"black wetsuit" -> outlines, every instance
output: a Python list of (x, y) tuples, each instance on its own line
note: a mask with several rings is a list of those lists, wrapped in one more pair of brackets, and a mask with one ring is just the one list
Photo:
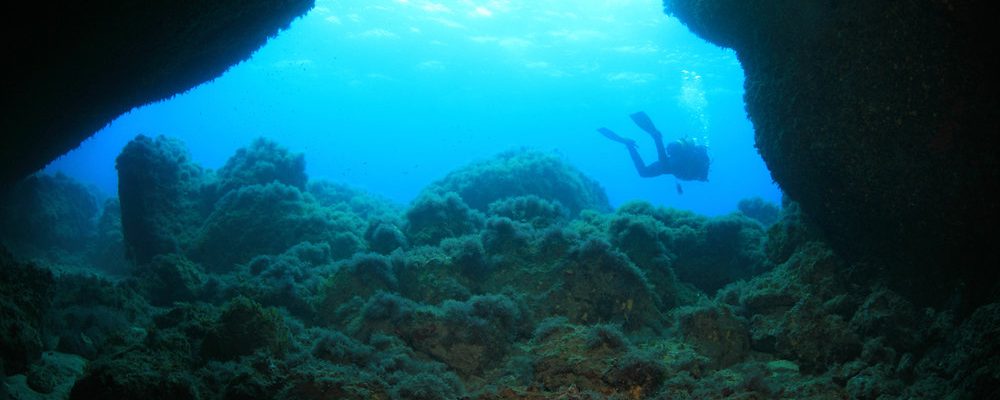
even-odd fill
[(640, 112), (632, 115), (634, 121), (653, 138), (657, 152), (657, 161), (646, 166), (637, 150), (637, 146), (633, 140), (622, 137), (606, 128), (598, 128), (603, 135), (615, 141), (625, 144), (634, 165), (639, 175), (645, 178), (671, 174), (679, 179), (688, 181), (693, 180), (708, 181), (708, 168), (710, 161), (707, 154), (707, 147), (687, 139), (677, 140), (664, 147), (661, 133), (654, 127), (645, 114)]
[[(668, 174), (672, 174), (674, 170), (671, 165), (671, 158), (668, 154), (664, 146), (662, 139), (662, 135), (652, 135), (656, 146), (658, 160), (648, 165), (645, 164), (637, 150), (637, 146), (626, 144), (629, 154), (640, 177), (645, 178)], [(672, 147), (676, 143), (671, 143)]]

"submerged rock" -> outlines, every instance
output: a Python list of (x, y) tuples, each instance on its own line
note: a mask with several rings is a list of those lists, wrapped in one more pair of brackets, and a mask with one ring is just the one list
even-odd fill
[(94, 244), (89, 251), (89, 257), (93, 265), (98, 269), (116, 275), (127, 275), (130, 271), (130, 265), (126, 257), (124, 238), (122, 231), (121, 210), (117, 197), (106, 200), (101, 213), (98, 219), (96, 236), (94, 240)]
[(70, 393), (69, 399), (85, 399), (106, 398), (164, 400), (171, 399), (196, 399), (203, 390), (196, 377), (186, 368), (186, 364), (180, 363), (166, 353), (153, 353), (141, 350), (118, 354), (114, 357), (103, 357), (91, 363), (88, 367), (87, 372), (73, 387)]
[(609, 234), (616, 245), (620, 248), (664, 290), (677, 291), (677, 281), (688, 283), (710, 294), (730, 283), (755, 276), (768, 270), (771, 266), (764, 257), (764, 231), (760, 225), (746, 217), (738, 214), (712, 218), (697, 216), (692, 213), (663, 208), (654, 208), (646, 202), (631, 202), (620, 207), (608, 224)]
[(543, 309), (546, 316), (566, 316), (571, 322), (580, 324), (599, 323), (621, 323), (627, 330), (648, 329), (659, 330), (662, 326), (664, 297), (671, 297), (674, 293), (655, 291), (642, 272), (621, 253), (614, 250), (607, 242), (590, 240), (571, 250), (566, 262), (558, 269), (552, 272), (562, 275), (555, 285), (544, 291), (547, 298)]
[(155, 138), (139, 135), (127, 144), (116, 160), (119, 181), (118, 192), (121, 209), (121, 221), (126, 253), (131, 261), (137, 264), (149, 263), (155, 255), (181, 252), (192, 239), (205, 215), (200, 196), (206, 173), (200, 167), (192, 162), (183, 143), (175, 139), (159, 136)]
[(759, 222), (765, 227), (769, 227), (780, 219), (780, 209), (776, 204), (766, 201), (759, 197), (740, 200), (737, 205), (738, 210), (746, 216)]
[(750, 336), (747, 321), (735, 315), (727, 306), (717, 306), (712, 307), (700, 306), (685, 307), (677, 310), (676, 315), (679, 330), (688, 342), (693, 344), (699, 352), (710, 360), (708, 365), (712, 368), (719, 369), (726, 368), (744, 360), (748, 355), (750, 348)]
[(488, 211), (490, 204), (505, 198), (532, 195), (551, 201), (557, 201), (567, 208), (574, 215), (585, 209), (590, 209), (603, 212), (609, 211), (610, 207), (604, 190), (598, 183), (553, 155), (530, 150), (515, 150), (502, 153), (491, 159), (471, 164), (448, 174), (445, 178), (433, 184), (428, 190), (439, 193), (455, 192), (472, 208), (482, 212)]
[(767, 263), (764, 254), (764, 232), (759, 224), (739, 214), (730, 215), (708, 219), (699, 227), (699, 232), (692, 236), (680, 236), (672, 243), (671, 250), (678, 255), (673, 265), (679, 280), (689, 283), (708, 293), (712, 293), (727, 284), (757, 275), (770, 269), (771, 265)]
[(849, 262), (870, 262), (894, 275), (887, 284), (925, 305), (946, 306), (953, 294), (938, 287), (961, 285), (967, 312), (992, 300), (1000, 269), (983, 265), (1000, 265), (998, 254), (991, 248), (999, 214), (995, 196), (999, 183), (995, 111), (999, 106), (996, 80), (983, 80), (997, 69), (996, 55), (971, 38), (992, 37), (997, 29), (987, 2), (900, 2), (880, 5), (860, 0), (824, 2), (750, 2), (723, 0), (666, 0), (664, 9), (705, 40), (734, 50), (746, 74), (744, 101), (755, 131), (755, 145), (781, 189), (800, 204), (826, 236), (830, 246)]
[(530, 224), (537, 229), (547, 227), (554, 224), (566, 222), (569, 218), (570, 211), (557, 200), (548, 200), (535, 195), (527, 195), (525, 196), (507, 197), (489, 204), (487, 214), (492, 215), (506, 217), (519, 222)]
[[(833, 251), (793, 201), (785, 203), (777, 221), (768, 228), (740, 213), (711, 218), (641, 202), (626, 203), (614, 212), (575, 211), (543, 182), (485, 194), (496, 198), (478, 209), (461, 192), (428, 188), (408, 210), (341, 184), (305, 181), (296, 156), (269, 142), (257, 142), (233, 158), (226, 178), (232, 188), (220, 195), (214, 175), (191, 164), (175, 141), (137, 138), (119, 160), (155, 169), (134, 175), (158, 180), (131, 187), (131, 205), (146, 204), (151, 214), (140, 219), (122, 204), (122, 219), (155, 233), (151, 247), (126, 234), (124, 243), (152, 258), (129, 267), (129, 274), (112, 278), (76, 272), (48, 273), (45, 263), (30, 267), (2, 256), (0, 311), (6, 336), (0, 344), (0, 365), (6, 373), (28, 373), (15, 384), (34, 393), (75, 383), (70, 397), (228, 398), (348, 398), (515, 399), (570, 398), (767, 398), (992, 397), (997, 375), (990, 338), (996, 335), (1000, 312), (990, 304), (964, 319), (956, 308), (923, 308), (887, 284), (892, 277), (849, 262)], [(85, 375), (62, 378), (38, 356), (50, 348), (91, 360)], [(99, 225), (105, 253), (115, 248), (116, 216), (110, 200)], [(60, 259), (97, 260), (96, 246)]]
[(386, 292), (378, 292), (369, 299), (360, 311), (357, 319), (352, 321), (349, 329), (354, 336), (367, 340), (381, 334), (396, 336), (418, 353), (444, 363), (463, 377), (479, 376), (485, 371), (499, 365), (517, 340), (527, 333), (528, 316), (524, 307), (515, 300), (503, 295), (474, 296), (466, 301), (446, 301), (439, 306), (426, 306)]
[(299, 189), (276, 182), (263, 185), (250, 185), (231, 191), (218, 200), (212, 212), (204, 222), (192, 246), (191, 258), (204, 263), (209, 270), (217, 272), (231, 271), (236, 264), (244, 263), (261, 254), (278, 254), (303, 241), (328, 243), (334, 258), (347, 258), (364, 247), (363, 234), (364, 224), (355, 214), (333, 211), (320, 206), (312, 196), (302, 193)]
[(456, 237), (475, 232), (483, 225), (483, 215), (478, 211), (471, 209), (458, 194), (451, 192), (440, 194), (430, 192), (421, 195), (406, 213), (407, 224), (405, 230), (410, 241), (416, 244), (438, 244), (443, 238)]
[(201, 349), (201, 355), (209, 359), (226, 360), (231, 360), (238, 357), (251, 354), (259, 349), (269, 353), (279, 355), (288, 350), (291, 345), (290, 334), (282, 316), (276, 308), (266, 308), (246, 297), (236, 297), (223, 307), (222, 312), (206, 333)]
[(565, 324), (555, 320), (548, 320), (546, 328), (536, 331), (531, 343), (531, 379), (549, 390), (570, 389), (607, 395), (613, 394), (626, 398), (648, 398), (657, 392), (666, 377), (666, 368), (651, 354), (637, 349), (615, 325), (578, 326)]
[(43, 337), (43, 319), (49, 308), (54, 284), (52, 273), (35, 265), (19, 263), (0, 245), (0, 291), (3, 295), (0, 302), (0, 361), (1, 372), (8, 374), (24, 373), (31, 363), (39, 359), (44, 348)]
[(168, 306), (177, 301), (194, 301), (200, 297), (206, 281), (203, 268), (181, 255), (171, 253), (155, 256), (150, 263), (139, 267), (136, 272), (151, 304), (159, 306)]
[(65, 175), (59, 173), (55, 175), (39, 174), (30, 176), (19, 182), (8, 191), (0, 196), (0, 241), (18, 256), (26, 258), (40, 258), (58, 262), (60, 254), (85, 251), (95, 235), (96, 225), (95, 220), (100, 210), (94, 193), (82, 184)]
[(216, 191), (220, 197), (231, 191), (245, 186), (256, 185), (264, 185), (274, 182), (278, 182), (305, 191), (307, 179), (305, 171), (305, 159), (303, 153), (292, 153), (282, 146), (271, 140), (264, 138), (257, 138), (249, 146), (238, 149), (234, 155), (229, 158), (224, 166), (217, 171)]

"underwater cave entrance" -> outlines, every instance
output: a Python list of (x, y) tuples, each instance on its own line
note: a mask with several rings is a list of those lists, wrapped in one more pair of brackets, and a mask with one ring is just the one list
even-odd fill
[[(605, 187), (613, 206), (636, 199), (711, 215), (732, 212), (740, 199), (757, 196), (777, 203), (781, 196), (752, 145), (753, 134), (742, 105), (743, 74), (734, 54), (697, 38), (676, 20), (663, 14), (660, 0), (614, 1), (436, 1), (414, 0), (349, 1), (319, 0), (315, 8), (259, 50), (250, 60), (235, 66), (219, 78), (166, 101), (144, 106), (121, 116), (76, 149), (52, 163), (46, 170), (65, 172), (114, 196), (117, 183), (113, 160), (125, 143), (137, 134), (173, 136), (186, 143), (195, 161), (208, 168), (219, 168), (234, 151), (260, 136), (271, 138), (297, 152), (305, 152), (308, 176), (350, 184), (406, 204), (429, 183), (463, 165), (521, 146), (556, 152)], [(646, 160), (655, 159), (652, 142), (628, 120), (628, 113), (645, 110), (670, 140), (688, 136), (708, 141), (712, 163), (710, 182), (685, 184), (684, 195), (677, 194), (673, 177), (638, 178), (624, 150), (595, 133), (603, 125), (637, 140)]]
[[(931, 235), (856, 242), (906, 257), (857, 262), (839, 252), (827, 225), (808, 209), (807, 197), (781, 211), (771, 205), (771, 221), (749, 212), (708, 217), (695, 215), (728, 213), (736, 200), (753, 194), (776, 202), (778, 193), (754, 151), (741, 100), (742, 73), (731, 53), (708, 46), (659, 13), (658, 0), (619, 1), (559, 10), (557, 2), (384, 0), (361, 3), (327, 0), (249, 60), (212, 83), (122, 116), (80, 148), (49, 166), (50, 173), (28, 176), (0, 198), (0, 398), (330, 398), (576, 398), (998, 398), (1000, 311), (993, 272), (978, 273), (983, 252), (979, 233), (926, 229)], [(638, 140), (647, 158), (651, 147), (626, 116), (644, 109), (670, 138), (688, 135), (709, 141), (715, 161), (711, 181), (674, 194), (670, 180), (637, 178), (620, 146), (593, 131), (603, 125)], [(59, 172), (102, 186), (109, 199), (102, 206), (87, 187)], [(894, 218), (837, 218), (864, 230)], [(854, 13), (843, 21), (850, 28), (886, 10)], [(929, 240), (937, 251), (892, 252), (918, 248)], [(521, 145), (543, 150), (495, 153)], [(687, 4), (701, 8), (719, 3), (697, 0)]]

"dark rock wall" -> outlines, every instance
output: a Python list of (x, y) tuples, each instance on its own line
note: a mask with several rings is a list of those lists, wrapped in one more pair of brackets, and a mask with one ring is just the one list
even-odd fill
[(245, 59), (292, 20), (312, 7), (313, 0), (235, 0), (182, 2), (158, 0), (136, 2), (114, 0), (97, 2), (63, 2), (58, 4), (25, 2), (3, 13), (20, 23), (2, 23), (5, 72), (0, 91), (0, 108), (5, 116), (0, 120), (0, 188), (42, 167), (48, 162), (72, 149), (115, 117), (135, 107), (167, 98), (218, 76), (232, 65)]
[(745, 70), (746, 108), (756, 130), (756, 145), (778, 184), (818, 223), (836, 250), (852, 261), (872, 261), (894, 271), (895, 284), (914, 293), (930, 290), (947, 297), (951, 292), (949, 285), (965, 285), (968, 301), (986, 292), (996, 279), (996, 254), (988, 255), (988, 232), (997, 221), (997, 150), (994, 135), (1000, 131), (996, 117), (998, 105), (993, 75), (997, 69), (996, 46), (987, 40), (998, 26), (996, 14), (988, 12), (986, 2), (945, 0), (913, 2), (825, 1), (665, 0), (665, 9), (705, 39), (735, 50)]

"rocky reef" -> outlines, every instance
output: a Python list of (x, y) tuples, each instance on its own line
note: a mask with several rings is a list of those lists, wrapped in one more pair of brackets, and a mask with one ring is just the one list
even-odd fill
[[(119, 154), (120, 193), (100, 210), (69, 177), (37, 175), (21, 186), (28, 197), (54, 199), (43, 206), (10, 200), (1, 216), (31, 226), (48, 223), (52, 215), (65, 215), (70, 229), (91, 233), (84, 248), (51, 230), (4, 231), (0, 239), (17, 254), (0, 253), (2, 395), (18, 398), (124, 398), (469, 399), (990, 398), (1000, 395), (1000, 347), (990, 339), (1000, 333), (1000, 297), (966, 314), (959, 304), (929, 308), (888, 285), (893, 271), (877, 273), (836, 253), (808, 214), (790, 199), (780, 206), (751, 199), (740, 204), (743, 211), (715, 218), (634, 201), (611, 210), (599, 185), (553, 155), (527, 150), (509, 151), (462, 168), (433, 184), (407, 207), (337, 183), (307, 179), (304, 156), (263, 138), (241, 149), (217, 172), (192, 164), (182, 143), (169, 138), (139, 136)], [(520, 180), (501, 185), (505, 171)], [(116, 248), (120, 258), (104, 266)]]
[[(993, 112), (998, 108), (996, 80), (989, 77), (1000, 66), (993, 46), (979, 44), (997, 28), (987, 1), (943, 0), (876, 5), (860, 0), (808, 2), (784, 1), (664, 0), (665, 9), (707, 40), (735, 50), (746, 73), (746, 108), (755, 128), (757, 145), (776, 182), (809, 213), (834, 249), (853, 262), (872, 262), (894, 270), (897, 290), (942, 294), (923, 298), (927, 304), (940, 304), (958, 295), (970, 311), (987, 300), (998, 276), (996, 252), (987, 252), (998, 213), (994, 196), (999, 176), (993, 133), (999, 130)], [(131, 108), (173, 95), (219, 75), (313, 5), (307, 0), (261, 2), (232, 1), (198, 4), (113, 2), (56, 6), (27, 4), (15, 14), (31, 23), (6, 26), (4, 36), (12, 39), (6, 49), (14, 63), (0, 95), (0, 105), (11, 112), (3, 123), (4, 136), (0, 148), (0, 190), (10, 189), (10, 185), (82, 141), (115, 116)], [(485, 199), (465, 199), (472, 208), (483, 210)], [(934, 290), (939, 282), (947, 282), (955, 291)], [(565, 201), (563, 205), (575, 213), (580, 205)], [(457, 175), (451, 185), (463, 185)], [(461, 194), (461, 186), (446, 187)]]
[(402, 206), (336, 183), (308, 181), (301, 156), (263, 139), (243, 148), (218, 172), (193, 165), (180, 142), (167, 138), (136, 138), (119, 157), (120, 197), (105, 201), (65, 176), (26, 175), (75, 145), (122, 111), (178, 93), (218, 75), (310, 7), (311, 1), (260, 2), (26, 5), (18, 15), (34, 23), (5, 25), (13, 64), (0, 103), (8, 112), (0, 154), (0, 372), (0, 398), (395, 398), (404, 399), (911, 398), (1000, 398), (998, 271), (990, 231), (997, 224), (996, 89), (997, 51), (983, 42), (997, 28), (987, 2), (938, 0), (924, 2), (665, 0), (665, 9), (710, 42), (735, 50), (746, 72), (746, 104), (761, 155), (789, 198), (781, 208), (749, 199), (739, 213), (714, 219), (634, 201), (612, 211), (598, 185), (551, 155), (516, 150), (460, 169), (428, 188), (413, 204)]
[(812, 217), (833, 248), (851, 262), (868, 262), (893, 270), (892, 285), (926, 304), (940, 304), (959, 295), (969, 311), (990, 299), (998, 279), (998, 253), (989, 250), (998, 216), (996, 193), (1000, 182), (995, 135), (1000, 126), (994, 112), (999, 107), (996, 80), (990, 78), (999, 67), (995, 48), (978, 39), (994, 36), (997, 26), (986, 1), (934, 1), (879, 4), (863, 1), (809, 1), (664, 0), (666, 11), (682, 20), (692, 31), (715, 44), (734, 49), (745, 71), (745, 104), (756, 133), (756, 144), (776, 183)]

